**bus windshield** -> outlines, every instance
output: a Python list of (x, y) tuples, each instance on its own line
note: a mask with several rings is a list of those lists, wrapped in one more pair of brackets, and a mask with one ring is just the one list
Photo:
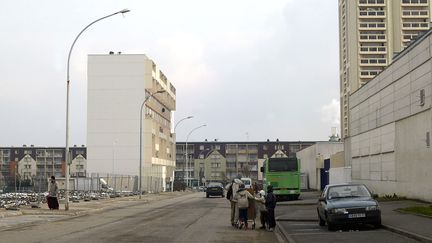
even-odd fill
[(270, 158), (268, 162), (268, 168), (269, 172), (282, 172), (297, 171), (298, 169), (297, 159), (295, 158)]

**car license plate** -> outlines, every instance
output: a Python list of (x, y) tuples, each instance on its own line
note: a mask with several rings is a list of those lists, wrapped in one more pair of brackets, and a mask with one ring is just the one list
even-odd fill
[(212, 188), (212, 190), (217, 191), (217, 188)]
[(349, 214), (348, 217), (351, 218), (362, 218), (366, 216), (365, 213), (358, 213), (356, 214)]

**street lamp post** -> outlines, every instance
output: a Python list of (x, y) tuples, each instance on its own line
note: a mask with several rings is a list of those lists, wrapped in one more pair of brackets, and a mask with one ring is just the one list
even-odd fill
[(198, 129), (206, 126), (206, 124), (204, 124), (202, 125), (197, 127), (191, 130), (187, 136), (186, 143), (186, 164), (187, 176), (186, 180), (187, 182), (187, 186), (189, 186), (189, 173), (188, 169), (189, 171), (188, 159), (189, 155), (188, 157), (188, 150), (187, 146), (189, 137), (190, 137), (191, 133)]
[(144, 106), (148, 99), (156, 94), (165, 92), (165, 90), (159, 90), (158, 92), (152, 93), (145, 98), (141, 105), (140, 110), (140, 145), (139, 143), (140, 149), (139, 174), (139, 199), (143, 198), (142, 197), (142, 115)]
[[(179, 124), (183, 121), (187, 119), (189, 119), (193, 118), (193, 116), (190, 116), (186, 117), (182, 119), (177, 122), (174, 128), (174, 134), (176, 134), (176, 129)], [(175, 169), (174, 167), (172, 175), (171, 188), (171, 192), (173, 192), (174, 181), (175, 175)], [(175, 143), (174, 146), (176, 146)]]
[(72, 51), (75, 44), (78, 39), (84, 31), (97, 22), (120, 13), (123, 14), (128, 12), (131, 11), (127, 9), (123, 9), (123, 10), (116, 12), (98, 19), (94, 21), (89, 24), (83, 29), (81, 30), (74, 40), (70, 48), (68, 56), (67, 65), (67, 85), (66, 108), (66, 135), (65, 158), (65, 162), (66, 166), (65, 167), (66, 181), (65, 188), (66, 186), (65, 195), (65, 199), (66, 201), (65, 206), (65, 210), (69, 210), (69, 156), (70, 158), (69, 151), (69, 104), (70, 82), (70, 77), (69, 73), (70, 67), (70, 60)]

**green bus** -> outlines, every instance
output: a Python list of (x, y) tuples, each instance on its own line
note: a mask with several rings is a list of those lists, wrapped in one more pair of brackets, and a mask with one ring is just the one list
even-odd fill
[(263, 182), (264, 190), (267, 191), (267, 185), (273, 185), (274, 194), (277, 196), (278, 200), (282, 200), (286, 199), (291, 200), (297, 200), (300, 195), (300, 163), (297, 158), (279, 157), (274, 158), (269, 158), (264, 161), (263, 167), (261, 167), (261, 172), (263, 172)]

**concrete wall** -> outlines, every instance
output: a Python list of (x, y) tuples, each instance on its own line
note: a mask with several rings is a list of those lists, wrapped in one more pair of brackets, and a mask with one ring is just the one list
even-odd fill
[(323, 163), (324, 159), (328, 159), (332, 155), (337, 153), (343, 151), (343, 143), (339, 142), (317, 142), (316, 144), (311, 146), (296, 153), (297, 158), (299, 158), (301, 163), (301, 173), (308, 173), (308, 184), (311, 189), (319, 189), (320, 187), (319, 169), (323, 167)]
[(344, 151), (341, 151), (331, 155), (330, 158), (331, 164), (331, 168), (341, 167), (345, 167), (345, 162)]
[(333, 168), (330, 168), (329, 173), (329, 183), (332, 184), (347, 183), (351, 182), (351, 167), (337, 167)]
[[(379, 194), (394, 194), (432, 201), (432, 192), (430, 188), (432, 182), (431, 169), (432, 153), (431, 148), (426, 146), (426, 134), (432, 132), (431, 106), (432, 100), (432, 78), (431, 31), (425, 37), (406, 49), (387, 69), (356, 92), (350, 96), (350, 146), (346, 146), (352, 168), (352, 180), (358, 182), (365, 183), (375, 192)], [(423, 91), (425, 95), (424, 103), (420, 103), (420, 95)]]
[(429, 110), (403, 120), (398, 122), (396, 126), (396, 148), (398, 148), (395, 153), (397, 159), (396, 172), (398, 194), (412, 198), (416, 198), (427, 201), (432, 201), (432, 149), (426, 145), (426, 136), (425, 131), (432, 131), (431, 122), (432, 118), (431, 114), (432, 112)]

